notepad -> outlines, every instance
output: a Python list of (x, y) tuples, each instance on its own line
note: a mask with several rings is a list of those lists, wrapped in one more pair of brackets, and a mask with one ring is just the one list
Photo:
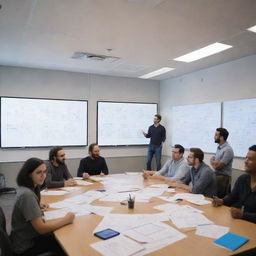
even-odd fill
[(233, 251), (237, 249), (247, 242), (249, 239), (245, 237), (241, 236), (231, 233), (226, 233), (226, 234), (222, 236), (213, 242), (216, 244), (231, 250)]

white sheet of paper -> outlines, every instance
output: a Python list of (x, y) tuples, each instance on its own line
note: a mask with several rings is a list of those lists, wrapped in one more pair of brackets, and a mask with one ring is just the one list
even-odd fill
[(144, 249), (144, 247), (140, 244), (128, 238), (121, 235), (117, 236), (108, 240), (97, 242), (90, 245), (93, 248), (100, 253), (105, 256), (129, 256), (134, 254), (135, 253)]
[(64, 195), (68, 193), (67, 191), (57, 190), (46, 190), (48, 191), (43, 190), (42, 192), (41, 190), (41, 195), (50, 196)]
[(135, 256), (143, 255), (147, 254), (156, 250), (158, 250), (164, 247), (174, 243), (186, 237), (187, 236), (172, 227), (166, 224), (162, 223), (151, 223), (144, 225), (144, 229), (142, 226), (133, 228), (134, 232), (130, 231), (128, 231), (128, 235), (132, 237), (136, 240), (140, 240), (140, 239), (145, 241), (144, 244), (145, 250), (140, 253), (134, 255), (137, 255)]
[(72, 192), (81, 190), (81, 188), (79, 187), (63, 187), (59, 189), (69, 192)]
[(76, 180), (77, 184), (77, 185), (84, 186), (88, 185), (92, 185), (93, 183), (85, 181), (86, 180)]
[(185, 228), (196, 227), (202, 225), (206, 225), (214, 223), (208, 219), (203, 215), (200, 213), (187, 211), (185, 210), (177, 210), (179, 211), (171, 212), (170, 213), (170, 218), (174, 225), (175, 225), (179, 228)]
[(212, 225), (198, 226), (195, 234), (198, 235), (207, 237), (215, 239), (217, 239), (225, 234), (229, 232), (229, 227), (219, 226), (221, 225), (214, 225), (214, 224)]

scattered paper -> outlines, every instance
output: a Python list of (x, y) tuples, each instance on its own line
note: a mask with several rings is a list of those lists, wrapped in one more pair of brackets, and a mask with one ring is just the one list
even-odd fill
[(229, 232), (229, 227), (227, 227), (216, 225), (213, 224), (213, 225), (198, 226), (195, 234), (198, 235), (207, 237), (215, 239), (217, 239), (225, 234)]
[(125, 256), (129, 256), (144, 249), (144, 247), (140, 244), (128, 238), (121, 235), (117, 236), (108, 240), (97, 242), (90, 245), (93, 248), (100, 253), (105, 256), (115, 256), (120, 255)]
[(64, 195), (68, 193), (67, 191), (57, 190), (43, 190), (42, 192), (41, 190), (41, 195), (47, 196), (51, 196)]
[(82, 186), (87, 185), (92, 185), (93, 183), (85, 181), (86, 180), (76, 180), (77, 184), (78, 185)]
[(69, 192), (79, 191), (81, 188), (77, 187), (63, 187), (59, 189)]

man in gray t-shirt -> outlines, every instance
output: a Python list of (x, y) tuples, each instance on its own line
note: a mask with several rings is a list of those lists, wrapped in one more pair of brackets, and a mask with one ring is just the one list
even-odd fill
[(76, 182), (72, 177), (65, 163), (65, 151), (60, 147), (54, 147), (50, 150), (49, 155), (49, 160), (46, 164), (47, 170), (47, 174), (44, 186), (42, 187), (52, 188), (68, 186), (72, 186), (76, 185)]
[(218, 128), (217, 127), (214, 138), (216, 144), (217, 142), (219, 145), (217, 148), (216, 154), (210, 160), (210, 162), (215, 171), (217, 183), (217, 194), (219, 198), (222, 198), (229, 193), (231, 181), (232, 171), (232, 164), (234, 156), (234, 154), (233, 150), (227, 141), (228, 135), (229, 135), (228, 131), (224, 128)]
[(156, 179), (168, 181), (172, 180), (176, 180), (179, 181), (184, 178), (189, 171), (189, 166), (188, 166), (186, 161), (183, 156), (184, 152), (184, 147), (178, 144), (175, 144), (172, 150), (172, 158), (165, 163), (164, 165), (160, 170), (156, 172), (152, 171), (144, 171), (143, 176), (145, 179), (150, 177)]
[(16, 199), (13, 210), (12, 217), (12, 231), (10, 236), (12, 243), (13, 249), (15, 253), (21, 253), (32, 247), (33, 245), (32, 239), (40, 235), (35, 231), (30, 221), (33, 219), (44, 216), (40, 208), (37, 196), (31, 189), (24, 187), (19, 187), (17, 190), (17, 194)]

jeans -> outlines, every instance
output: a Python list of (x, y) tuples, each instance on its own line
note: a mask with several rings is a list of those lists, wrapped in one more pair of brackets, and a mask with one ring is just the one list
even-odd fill
[(148, 146), (147, 159), (147, 170), (152, 170), (151, 165), (152, 159), (155, 154), (156, 163), (157, 167), (157, 171), (161, 169), (161, 159), (162, 145), (158, 146), (150, 145)]

